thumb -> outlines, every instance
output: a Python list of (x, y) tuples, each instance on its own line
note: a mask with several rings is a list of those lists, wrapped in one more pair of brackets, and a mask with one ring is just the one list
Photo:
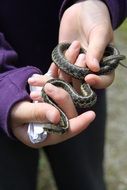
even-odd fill
[(97, 29), (96, 31), (92, 31), (92, 32), (89, 39), (89, 43), (86, 55), (86, 63), (89, 68), (93, 71), (95, 72), (99, 71), (100, 68), (99, 63), (103, 56), (106, 46), (110, 43), (112, 38), (113, 38), (112, 32), (108, 32), (109, 30), (108, 31), (104, 29), (99, 30)]
[(32, 103), (25, 101), (24, 102), (20, 102), (16, 104), (13, 108), (11, 112), (11, 124), (16, 126), (17, 125), (21, 125), (25, 123), (36, 122), (40, 123), (43, 122), (50, 122), (55, 123), (59, 122), (60, 116), (59, 111), (54, 107), (53, 106), (46, 103)]

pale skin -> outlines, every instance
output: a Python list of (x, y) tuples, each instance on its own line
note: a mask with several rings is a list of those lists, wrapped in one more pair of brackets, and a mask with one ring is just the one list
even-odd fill
[[(84, 63), (86, 64), (83, 65), (83, 61), (80, 61), (80, 66), (84, 66), (86, 65), (93, 71), (98, 71), (99, 69), (99, 62), (101, 59), (103, 55), (105, 49), (108, 44), (113, 41), (113, 29), (112, 29), (110, 17), (108, 9), (106, 5), (102, 2), (98, 0), (90, 0), (86, 1), (79, 1), (79, 3), (73, 5), (65, 11), (61, 21), (59, 37), (59, 41), (67, 41), (71, 42), (77, 39), (80, 43), (87, 51)], [(104, 76), (98, 77), (100, 76), (94, 75), (92, 74), (85, 77), (85, 81), (91, 85), (92, 86), (99, 89), (108, 87), (113, 81), (114, 77), (114, 73)], [(62, 73), (60, 77), (63, 78), (67, 79), (66, 75)]]
[[(70, 126), (68, 132), (62, 135), (48, 135), (48, 138), (42, 143), (33, 144), (31, 143), (27, 134), (27, 124), (30, 122), (40, 122), (38, 123), (44, 122), (42, 123), (47, 122), (58, 123), (60, 118), (60, 114), (56, 108), (48, 104), (43, 102), (38, 93), (33, 93), (33, 96), (31, 93), (31, 97), (33, 97), (33, 100), (41, 100), (41, 102), (39, 103), (32, 103), (24, 101), (17, 104), (16, 104), (12, 110), (10, 119), (13, 132), (13, 133), (16, 137), (18, 139), (25, 144), (31, 147), (35, 148), (39, 148), (48, 145), (59, 143), (68, 139), (78, 134), (85, 129), (86, 129), (89, 124), (93, 121), (95, 117), (95, 113), (93, 111), (89, 111), (82, 114), (78, 116), (77, 112), (71, 99), (68, 93), (62, 89), (54, 86), (50, 84), (46, 84), (45, 89), (46, 93), (59, 105), (69, 118)], [(45, 82), (51, 78), (51, 77), (44, 75), (46, 76), (41, 76), (41, 80), (40, 82), (41, 86), (45, 84)], [(39, 79), (40, 81), (40, 76), (38, 75), (33, 81), (33, 79), (29, 79), (29, 83), (31, 83), (35, 84), (34, 81), (35, 80), (35, 81)]]
[[(66, 51), (66, 55), (67, 59), (69, 59), (71, 63), (83, 67), (88, 66), (91, 70), (95, 71), (99, 71), (99, 62), (102, 57), (104, 50), (108, 43), (112, 41), (113, 37), (113, 30), (112, 30), (110, 18), (108, 10), (105, 4), (98, 0), (91, 0), (87, 1), (82, 1), (78, 3), (73, 5), (65, 11), (62, 17), (61, 23), (60, 25), (59, 42), (66, 41), (73, 42), (69, 49)], [(25, 144), (31, 147), (37, 148), (42, 147), (48, 145), (55, 144), (66, 140), (76, 135), (85, 130), (88, 125), (93, 121), (95, 117), (95, 113), (91, 111), (86, 112), (78, 116), (76, 110), (70, 97), (64, 90), (56, 87), (50, 84), (46, 84), (45, 89), (46, 93), (62, 108), (67, 115), (69, 119), (70, 123), (70, 127), (67, 133), (63, 135), (48, 135), (48, 137), (43, 143), (33, 144), (30, 141), (27, 134), (27, 124), (30, 122), (47, 122), (47, 121), (55, 123), (59, 122), (60, 116), (58, 110), (52, 106), (43, 102), (36, 104), (25, 101), (16, 104), (11, 111), (10, 118), (12, 131), (16, 138)], [(61, 78), (67, 81), (72, 81), (75, 88), (79, 91), (79, 86), (80, 82), (76, 80), (71, 78), (61, 71), (60, 72), (53, 63), (49, 69), (50, 76), (44, 75), (45, 76), (39, 75), (33, 79), (30, 78), (28, 81), (29, 84), (37, 86), (42, 86), (48, 80), (52, 77), (56, 77)], [(92, 86), (96, 88), (105, 88), (109, 86), (113, 81), (114, 77), (114, 73), (104, 76), (99, 77), (92, 74), (85, 77), (86, 82), (88, 82)], [(82, 54), (78, 55), (80, 47), (80, 43), (87, 50), (86, 57)], [(31, 93), (31, 98), (34, 100), (40, 100), (40, 94), (33, 92), (35, 93)]]

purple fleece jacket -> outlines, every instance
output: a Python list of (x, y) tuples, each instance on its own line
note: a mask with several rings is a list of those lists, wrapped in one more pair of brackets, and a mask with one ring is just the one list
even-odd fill
[[(11, 40), (8, 43), (5, 39), (4, 35), (6, 34), (7, 39), (9, 39), (10, 31), (9, 32), (5, 30), (6, 29), (7, 25), (6, 24), (8, 18), (9, 20), (9, 16), (5, 17), (4, 18), (4, 13), (5, 13), (9, 14), (9, 10), (10, 11), (12, 16), (16, 11), (17, 7), (16, 10), (14, 6), (10, 9), (8, 3), (4, 3), (0, 4), (1, 8), (0, 13), (0, 22), (1, 24), (0, 29), (0, 83), (0, 129), (4, 131), (8, 136), (11, 136), (11, 131), (9, 127), (9, 124), (8, 119), (9, 113), (13, 105), (17, 102), (23, 100), (30, 100), (29, 94), (26, 87), (27, 87), (27, 80), (32, 74), (37, 73), (41, 73), (41, 72), (38, 66), (36, 68), (32, 63), (32, 66), (27, 66), (27, 64), (21, 65), (19, 59), (20, 61), (20, 49), (16, 48), (16, 43), (10, 43)], [(127, 1), (125, 0), (104, 0), (108, 7), (110, 12), (112, 23), (114, 29), (118, 27), (122, 22), (125, 18), (127, 14)], [(60, 12), (61, 16), (65, 9), (70, 6), (77, 1), (69, 0), (64, 0), (62, 5), (60, 9)], [(13, 27), (13, 22), (10, 17), (10, 21), (7, 23), (10, 23), (10, 27)], [(19, 19), (20, 23), (25, 23), (25, 19), (21, 18)], [(20, 27), (19, 22), (16, 22), (15, 26), (17, 26), (16, 31)], [(18, 30), (17, 33), (17, 37), (15, 34), (14, 36), (14, 40), (15, 38), (18, 42)], [(45, 69), (42, 69), (42, 73), (44, 71), (45, 73)], [(1, 22), (2, 20), (3, 18), (5, 22)], [(13, 48), (8, 44), (12, 44)], [(37, 53), (40, 52), (38, 48)], [(31, 35), (29, 32), (28, 37)], [(28, 34), (26, 32), (24, 36)], [(25, 43), (31, 43), (29, 41)], [(22, 28), (19, 30), (21, 31), (23, 29)], [(3, 1), (7, 2), (7, 0)], [(29, 49), (28, 47), (28, 51), (29, 53)], [(19, 3), (18, 6), (20, 6)], [(31, 6), (31, 4), (28, 5)], [(12, 0), (11, 3), (13, 2)], [(6, 31), (5, 33), (4, 30)], [(13, 32), (12, 35), (13, 37)]]

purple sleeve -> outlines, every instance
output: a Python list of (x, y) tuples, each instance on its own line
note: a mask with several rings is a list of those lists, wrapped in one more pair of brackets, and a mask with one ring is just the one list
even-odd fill
[(2, 33), (0, 33), (0, 129), (1, 127), (8, 136), (11, 136), (11, 130), (9, 127), (8, 116), (9, 118), (9, 113), (12, 107), (15, 103), (20, 101), (23, 100), (30, 100), (29, 94), (27, 92), (26, 87), (27, 83), (27, 79), (33, 74), (36, 73), (40, 73), (40, 71), (36, 68), (31, 66), (25, 67), (17, 68), (13, 66), (16, 62), (17, 58), (17, 54), (16, 53), (7, 42), (4, 37)]
[[(107, 6), (109, 10), (111, 18), (113, 28), (115, 29), (123, 22), (127, 15), (127, 0), (102, 0)], [(64, 0), (60, 10), (60, 18), (61, 16), (66, 9), (73, 4), (79, 1), (75, 0)]]
[(120, 27), (120, 25), (125, 19), (127, 15), (127, 0), (103, 0), (106, 4), (108, 7), (110, 14), (113, 28), (116, 29), (119, 25)]

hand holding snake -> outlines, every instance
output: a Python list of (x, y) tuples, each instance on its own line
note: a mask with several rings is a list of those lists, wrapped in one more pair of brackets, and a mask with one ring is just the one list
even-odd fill
[[(80, 42), (83, 48), (87, 50), (85, 60), (85, 64), (93, 71), (98, 71), (99, 67), (99, 63), (101, 59), (104, 52), (106, 46), (112, 41), (113, 37), (113, 30), (111, 25), (111, 21), (108, 9), (105, 4), (101, 1), (97, 0), (92, 0), (88, 1), (80, 1), (74, 4), (66, 10), (62, 16), (60, 24), (59, 42), (67, 41), (68, 42), (72, 42), (76, 40)], [(11, 127), (12, 131), (16, 137), (18, 139), (28, 146), (38, 148), (47, 145), (61, 142), (76, 135), (82, 131), (94, 120), (95, 116), (94, 112), (86, 112), (76, 117), (76, 114), (73, 118), (69, 118), (70, 126), (68, 132), (62, 135), (49, 135), (47, 139), (41, 144), (37, 144), (34, 146), (30, 141), (27, 134), (25, 123), (33, 122), (37, 122), (39, 117), (39, 122), (43, 122), (42, 115), (45, 115), (47, 110), (44, 103), (36, 105), (36, 110), (33, 103), (23, 101), (16, 104), (11, 112)], [(113, 79), (113, 74), (104, 75), (100, 76), (92, 74), (90, 74), (85, 77), (85, 81), (90, 84), (90, 86), (97, 88), (104, 88), (108, 86), (112, 83)], [(73, 64), (84, 67), (84, 56), (78, 56), (79, 43), (78, 45), (72, 43), (73, 47), (71, 45), (66, 53), (67, 59)], [(68, 75), (61, 71), (58, 73), (57, 67), (52, 64), (50, 70), (52, 73), (53, 77), (65, 79), (63, 80), (68, 81)], [(45, 77), (40, 76), (38, 80), (34, 81), (34, 84), (42, 86), (49, 78), (45, 79)], [(80, 82), (73, 78), (72, 79), (73, 86), (77, 87)], [(36, 100), (37, 96), (31, 94), (31, 99)], [(33, 85), (33, 81), (28, 83)], [(64, 109), (65, 113), (68, 110)], [(42, 111), (42, 104), (44, 109)], [(71, 53), (75, 51), (75, 54)], [(78, 57), (78, 62), (76, 58), (76, 57)], [(63, 107), (61, 104), (61, 108)]]
[[(66, 58), (64, 54), (66, 50), (70, 47), (71, 43), (62, 43), (57, 45), (54, 49), (52, 53), (52, 59), (57, 66), (58, 67), (66, 73), (71, 76), (81, 81), (81, 89), (82, 95), (80, 95), (74, 90), (70, 84), (65, 82), (65, 81), (58, 79), (54, 79), (48, 80), (48, 83), (50, 83), (67, 91), (70, 95), (76, 107), (86, 108), (86, 107), (90, 108), (91, 107), (95, 104), (97, 99), (96, 95), (92, 89), (90, 87), (84, 80), (85, 76), (89, 74), (103, 75), (111, 72), (117, 67), (121, 60), (125, 59), (125, 56), (121, 55), (120, 54), (117, 48), (116, 49), (113, 45), (109, 45), (105, 50), (105, 52), (102, 61), (101, 59), (100, 69), (97, 73), (92, 71), (87, 67), (85, 68), (79, 67), (70, 63)], [(58, 109), (61, 115), (60, 122), (56, 125), (52, 123), (46, 123), (44, 127), (44, 130), (50, 133), (54, 133), (61, 134), (65, 133), (68, 130), (69, 126), (69, 121), (66, 115), (63, 111), (63, 110), (58, 107), (55, 103), (46, 93), (44, 87), (42, 89), (42, 96), (44, 101), (52, 105)], [(84, 53), (85, 55), (86, 51), (82, 48), (80, 48), (80, 52), (78, 53)]]

